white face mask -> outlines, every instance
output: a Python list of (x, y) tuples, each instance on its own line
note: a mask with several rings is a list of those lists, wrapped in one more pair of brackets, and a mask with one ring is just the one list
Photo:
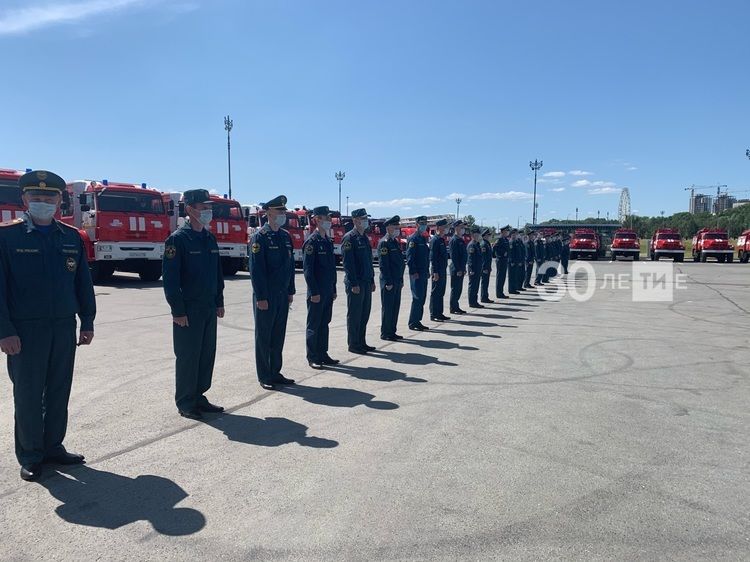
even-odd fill
[(284, 226), (286, 222), (286, 215), (282, 214), (283, 215), (278, 215), (274, 218), (276, 226), (280, 228)]
[(418, 230), (420, 234), (425, 232), (427, 229), (427, 225), (419, 225), (418, 228)]
[(361, 227), (363, 231), (369, 227), (369, 220), (367, 219), (362, 219), (361, 222)]
[(455, 231), (456, 235), (460, 237), (461, 235), (462, 237), (464, 233), (464, 229), (462, 228), (457, 228)]
[(53, 217), (57, 209), (57, 205), (43, 202), (29, 202), (29, 214), (35, 219), (46, 222)]
[(212, 209), (208, 209), (206, 210), (201, 210), (198, 219), (199, 222), (205, 227), (209, 226), (212, 220), (213, 216)]
[(393, 237), (399, 237), (401, 234), (401, 230), (399, 229), (395, 229), (393, 232)]
[(320, 224), (321, 228), (326, 232), (330, 230), (332, 226), (332, 222), (330, 221), (322, 221)]

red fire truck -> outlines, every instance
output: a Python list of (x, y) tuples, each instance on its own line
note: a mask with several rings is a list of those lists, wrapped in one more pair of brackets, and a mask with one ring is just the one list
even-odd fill
[(367, 233), (368, 237), (369, 237), (372, 250), (373, 260), (377, 261), (379, 257), (378, 246), (380, 241), (386, 233), (386, 228), (384, 224), (386, 219), (371, 219), (369, 221), (369, 229)]
[(0, 169), (0, 208), (1, 222), (7, 222), (21, 216), (24, 212), (24, 206), (21, 197), (21, 192), (18, 185), (18, 180), (24, 174), (22, 172), (10, 169)]
[(740, 234), (737, 241), (737, 254), (738, 260), (742, 263), (747, 263), (750, 256), (750, 229), (747, 229)]
[(613, 261), (616, 261), (618, 255), (625, 257), (632, 257), (634, 261), (640, 260), (640, 241), (635, 231), (627, 229), (619, 229), (615, 231), (611, 246), (611, 256)]
[(570, 259), (577, 259), (584, 256), (588, 256), (593, 260), (598, 260), (602, 249), (601, 236), (593, 229), (582, 228), (574, 230), (570, 243)]
[(693, 239), (692, 256), (694, 261), (706, 262), (708, 257), (713, 257), (720, 263), (729, 262), (733, 262), (733, 248), (729, 241), (728, 235), (726, 229), (714, 228), (703, 228), (697, 232)]
[(682, 262), (684, 259), (684, 252), (685, 250), (680, 233), (677, 229), (665, 228), (655, 230), (649, 244), (649, 256), (652, 261), (657, 261), (662, 257), (672, 257), (674, 262)]
[(68, 184), (68, 191), (71, 201), (63, 215), (63, 221), (85, 232), (92, 245), (92, 253), (89, 257), (93, 280), (104, 281), (110, 278), (116, 270), (137, 273), (145, 281), (157, 281), (161, 276), (161, 264), (164, 248), (164, 242), (169, 234), (170, 215), (174, 213), (173, 209), (165, 207), (161, 193), (142, 184), (116, 183), (107, 181), (78, 180)]

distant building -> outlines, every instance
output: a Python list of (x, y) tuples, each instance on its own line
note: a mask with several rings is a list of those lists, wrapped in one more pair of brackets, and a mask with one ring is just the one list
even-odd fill
[(722, 193), (715, 198), (714, 205), (714, 213), (720, 213), (727, 210), (732, 208), (734, 204), (737, 200), (736, 197), (730, 195), (725, 193)]
[(690, 203), (689, 212), (692, 214), (705, 213), (709, 213), (713, 212), (713, 197), (708, 195), (700, 194), (693, 194), (690, 199)]
[(738, 200), (733, 203), (732, 208), (736, 208), (750, 203), (750, 199), (740, 199), (742, 200)]

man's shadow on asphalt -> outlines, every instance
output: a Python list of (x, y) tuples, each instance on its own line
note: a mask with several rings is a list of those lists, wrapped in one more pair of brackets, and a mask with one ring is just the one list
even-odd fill
[(391, 351), (378, 350), (372, 353), (372, 357), (386, 359), (394, 363), (399, 364), (417, 365), (422, 366), (426, 365), (449, 366), (457, 366), (458, 364), (452, 362), (442, 361), (437, 357), (418, 353), (402, 353)]
[(58, 474), (41, 479), (40, 483), (54, 497), (63, 503), (54, 510), (58, 516), (72, 524), (115, 530), (137, 521), (148, 521), (157, 533), (173, 536), (183, 536), (198, 532), (205, 526), (206, 520), (202, 513), (192, 508), (174, 507), (190, 495), (177, 484), (168, 478), (152, 475), (141, 475), (133, 478), (80, 465), (64, 469), (58, 468)]
[(398, 343), (414, 345), (431, 349), (436, 349), (445, 350), (452, 349), (466, 351), (477, 351), (479, 348), (471, 346), (464, 346), (454, 342), (439, 340), (428, 340), (404, 339)]
[[(459, 329), (455, 330), (447, 329), (440, 329), (432, 328), (429, 332), (437, 334), (443, 334), (448, 336), (467, 337), (483, 337), (493, 339), (501, 339), (501, 336), (492, 334), (485, 334), (481, 332), (472, 330), (463, 330)], [(504, 326), (493, 324), (494, 327), (511, 328), (516, 328), (516, 326)]]
[(297, 442), (301, 446), (317, 448), (333, 448), (340, 444), (336, 441), (307, 435), (308, 427), (300, 423), (285, 418), (273, 417), (261, 418), (227, 413), (212, 419), (206, 419), (205, 424), (223, 432), (229, 440), (247, 444), (268, 447), (276, 447)]
[(391, 369), (372, 367), (362, 367), (351, 365), (338, 364), (326, 367), (331, 372), (338, 372), (349, 375), (360, 380), (367, 380), (381, 382), (394, 382), (396, 381), (422, 383), (427, 382), (425, 379), (407, 376), (406, 373)]
[[(509, 315), (495, 314), (491, 314), (474, 312), (471, 317), (478, 317), (490, 319), (515, 320), (528, 320), (528, 318), (511, 316)], [(484, 322), (480, 321), (471, 321), (457, 320), (456, 323), (462, 324), (470, 326), (483, 327), (494, 327), (497, 325), (493, 323)]]
[(314, 404), (332, 407), (337, 407), (352, 408), (363, 405), (369, 408), (381, 410), (390, 410), (397, 409), (399, 406), (393, 402), (374, 400), (375, 395), (351, 389), (330, 387), (311, 387), (298, 384), (296, 385), (283, 387), (279, 392), (302, 398), (305, 401)]

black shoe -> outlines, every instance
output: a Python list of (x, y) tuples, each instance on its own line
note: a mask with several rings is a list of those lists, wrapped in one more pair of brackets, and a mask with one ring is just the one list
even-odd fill
[(488, 299), (484, 299), (480, 302), (487, 304), (493, 304), (495, 301)]
[(525, 291), (525, 288), (524, 287), (520, 287), (518, 290), (518, 291), (523, 292)]
[(276, 390), (277, 386), (273, 383), (264, 382), (260, 382), (260, 386), (265, 389), (268, 390)]
[(66, 452), (57, 455), (49, 456), (45, 457), (42, 462), (50, 464), (69, 465), (82, 464), (85, 462), (85, 458), (83, 455), (72, 453)]
[(426, 326), (420, 322), (419, 321), (418, 326), (424, 331), (428, 331), (430, 328)]
[(352, 353), (364, 355), (368, 351), (362, 348), (353, 347), (349, 347), (348, 350)]
[(368, 352), (375, 351), (377, 348), (366, 344), (362, 347)]
[(476, 304), (470, 304), (471, 309), (472, 308), (476, 308), (480, 309), (485, 308), (484, 306), (478, 303), (474, 303)]
[(28, 481), (36, 481), (41, 477), (42, 473), (42, 467), (41, 463), (31, 463), (33, 464), (22, 465), (20, 471), (20, 476), (23, 480)]
[(443, 318), (441, 317), (436, 317), (432, 316), (434, 317), (430, 317), (430, 320), (436, 322), (442, 322), (443, 320)]
[(467, 311), (466, 311), (462, 309), (458, 309), (455, 313), (460, 315), (467, 314)]
[(398, 340), (403, 340), (404, 338), (404, 336), (398, 334), (394, 334), (394, 337)]
[(417, 324), (414, 324), (409, 326), (409, 329), (413, 331), (424, 331), (423, 327)]
[(198, 420), (202, 420), (203, 416), (197, 408), (193, 410), (178, 410), (181, 416), (189, 419)]
[(197, 409), (201, 412), (212, 413), (219, 413), (224, 411), (224, 407), (212, 404), (209, 401), (204, 404), (199, 404)]
[(274, 384), (289, 385), (294, 385), (296, 380), (287, 378), (282, 375), (279, 375), (278, 379), (274, 381), (276, 383)]
[(381, 336), (381, 340), (388, 341), (398, 341), (398, 338), (395, 337), (395, 335), (383, 335), (385, 336)]
[(444, 316), (446, 315), (441, 315), (441, 316), (437, 318), (439, 318), (439, 320), (446, 321), (450, 320), (450, 317)]
[(517, 295), (521, 293), (518, 291), (509, 291), (509, 294)]
[(329, 356), (327, 356), (323, 359), (322, 364), (325, 365), (336, 365), (340, 363), (340, 360), (334, 359)]
[(322, 362), (316, 361), (309, 361), (308, 363), (311, 368), (319, 370), (324, 368), (324, 366)]
[(508, 295), (503, 294), (498, 296), (495, 298), (502, 299), (507, 299), (509, 298)]

